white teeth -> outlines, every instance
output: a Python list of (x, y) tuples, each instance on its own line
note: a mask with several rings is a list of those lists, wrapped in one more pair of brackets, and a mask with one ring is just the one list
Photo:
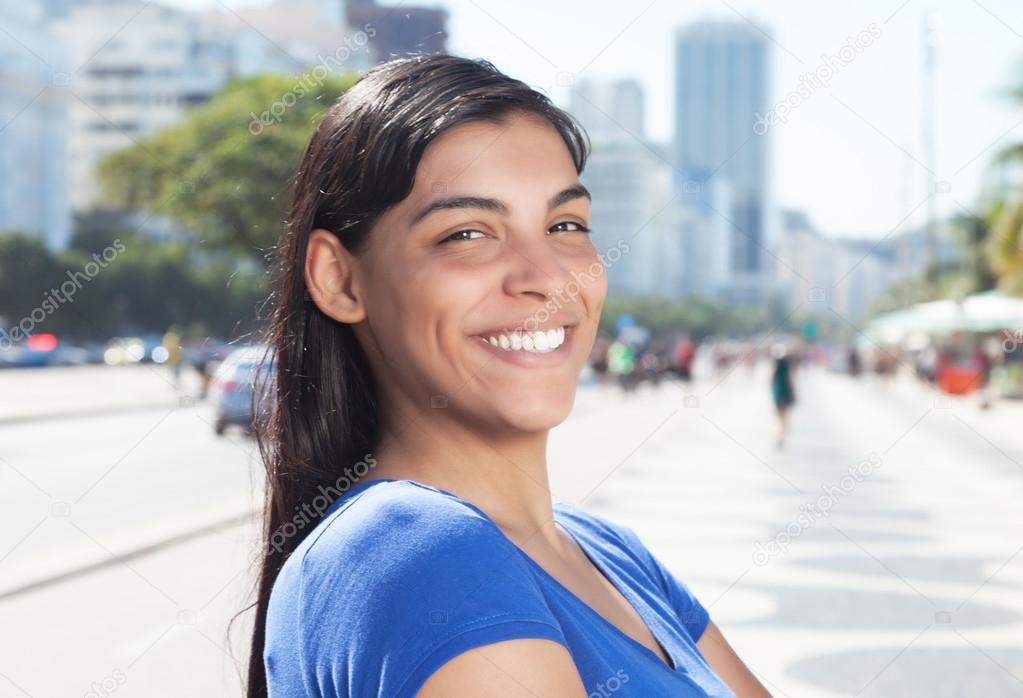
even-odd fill
[(565, 342), (565, 327), (558, 328), (544, 331), (521, 332), (517, 330), (508, 334), (504, 333), (494, 336), (479, 338), (493, 346), (510, 351), (526, 351), (532, 353), (548, 353), (555, 350)]

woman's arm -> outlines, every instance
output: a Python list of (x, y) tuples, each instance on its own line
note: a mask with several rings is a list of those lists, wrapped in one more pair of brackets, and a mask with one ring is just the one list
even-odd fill
[(518, 639), (504, 641), (467, 650), (447, 662), (431, 675), (417, 694), (417, 698), (445, 698), (481, 695), (484, 688), (486, 694), (508, 698), (531, 698), (550, 696), (560, 698), (586, 698), (587, 694), (570, 654), (565, 647), (553, 641), (541, 639)]
[(714, 622), (710, 621), (697, 642), (696, 645), (718, 677), (736, 694), (737, 698), (773, 698), (770, 694), (734, 651)]

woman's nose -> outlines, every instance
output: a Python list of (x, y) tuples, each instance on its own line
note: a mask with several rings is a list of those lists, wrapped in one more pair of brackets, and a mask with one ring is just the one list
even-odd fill
[(570, 270), (552, 246), (546, 232), (541, 235), (535, 235), (512, 237), (508, 244), (510, 270), (506, 284), (506, 290), (512, 295), (530, 293), (549, 298), (556, 296), (560, 290), (564, 288), (571, 279)]

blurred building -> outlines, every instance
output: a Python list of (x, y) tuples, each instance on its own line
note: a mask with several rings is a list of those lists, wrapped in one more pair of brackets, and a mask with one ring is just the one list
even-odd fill
[(887, 291), (896, 280), (895, 270), (890, 263), (870, 250), (863, 251), (862, 241), (838, 239), (836, 243), (836, 263), (839, 273), (834, 282), (832, 293), (829, 303), (834, 311), (850, 322), (858, 325), (866, 319), (872, 303), (880, 296)]
[(674, 182), (683, 244), (683, 271), (679, 286), (681, 295), (697, 295), (709, 298), (727, 297), (731, 291), (732, 271), (732, 258), (735, 232), (728, 214), (731, 209), (731, 188), (727, 179), (711, 177), (704, 172), (690, 170), (679, 177), (677, 172)]
[[(98, 190), (95, 168), (101, 157), (114, 150), (131, 145), (141, 137), (177, 123), (187, 107), (204, 102), (225, 82), (231, 72), (229, 47), (222, 42), (194, 14), (151, 3), (143, 5), (130, 1), (80, 4), (71, 8), (66, 16), (53, 20), (52, 29), (69, 51), (71, 67), (70, 88), (75, 97), (71, 111), (71, 196), (74, 209), (89, 209), (97, 202)], [(118, 32), (117, 27), (129, 28)]]
[(644, 119), (644, 94), (639, 82), (633, 79), (609, 81), (582, 80), (571, 89), (569, 110), (587, 130), (594, 148), (582, 178), (595, 198), (591, 208), (591, 223), (595, 243), (601, 251), (611, 249), (620, 239), (629, 243), (629, 253), (609, 269), (609, 293), (652, 294), (675, 298), (691, 295), (721, 297), (730, 279), (733, 232), (727, 216), (731, 208), (729, 183), (722, 178), (711, 179), (700, 171), (691, 171), (688, 176), (678, 177), (671, 165), (670, 152), (646, 138)]
[(836, 255), (836, 244), (834, 240), (824, 237), (811, 223), (807, 215), (802, 210), (782, 210), (781, 215), (781, 235), (777, 247), (777, 262), (776, 278), (784, 290), (784, 295), (788, 309), (799, 307), (809, 314), (828, 314), (829, 303), (834, 294), (832, 287), (841, 272)]
[(89, 4), (102, 4), (108, 0), (41, 0), (39, 4), (42, 8), (44, 16), (50, 20), (66, 16), (73, 8)]
[[(707, 178), (725, 178), (731, 193), (731, 207), (721, 214), (732, 221), (733, 234), (728, 295), (736, 302), (754, 302), (760, 299), (770, 284), (775, 263), (764, 249), (771, 245), (772, 231), (768, 132), (759, 134), (754, 131), (758, 113), (767, 113), (771, 70), (767, 31), (746, 21), (706, 21), (688, 25), (677, 32), (675, 43), (675, 163), (679, 172), (703, 172)], [(702, 187), (706, 182), (699, 180), (688, 185)]]
[(616, 81), (581, 81), (571, 89), (569, 110), (583, 126), (591, 140), (592, 152), (581, 178), (592, 194), (590, 222), (594, 245), (606, 258), (609, 294), (655, 294), (676, 295), (681, 271), (683, 246), (677, 211), (671, 192), (671, 169), (662, 149), (646, 140), (644, 121), (644, 93), (636, 80)]
[(0, 169), (5, 174), (0, 179), (0, 230), (16, 229), (38, 235), (50, 249), (65, 247), (70, 235), (71, 219), (67, 182), (69, 101), (67, 57), (54, 37), (46, 30), (40, 6), (34, 1), (0, 0), (0, 145)]
[(373, 46), (378, 39), (375, 26), (348, 25), (345, 0), (276, 0), (270, 3), (231, 10), (217, 4), (211, 12), (202, 15), (204, 24), (217, 28), (220, 39), (230, 47), (232, 71), (240, 75), (263, 73), (298, 74), (308, 71), (311, 66), (320, 66), (330, 73), (346, 71), (363, 71), (373, 64)]
[(284, 0), (235, 11), (220, 6), (215, 12), (195, 13), (135, 0), (75, 1), (56, 6), (66, 13), (52, 20), (52, 29), (69, 51), (71, 66), (71, 172), (72, 202), (75, 210), (87, 210), (98, 204), (97, 165), (104, 155), (179, 122), (188, 108), (209, 100), (232, 77), (263, 73), (291, 74), (321, 81), (326, 75), (369, 67), (369, 31), (348, 31), (342, 0)]
[(635, 79), (617, 80), (580, 80), (573, 87), (570, 93), (569, 111), (583, 125), (591, 139), (597, 142), (645, 141), (645, 100), (641, 84)]
[(447, 52), (447, 27), (448, 11), (440, 7), (434, 8), (410, 5), (396, 5), (380, 6), (373, 0), (347, 0), (346, 15), (349, 26), (355, 27), (372, 27), (375, 33), (370, 48), (374, 64), (396, 57)]
[(799, 307), (802, 312), (818, 315), (835, 314), (847, 322), (855, 324), (864, 319), (872, 302), (887, 290), (898, 278), (897, 270), (892, 258), (883, 247), (884, 241), (830, 238), (824, 235), (813, 226), (804, 212), (797, 210), (784, 210), (782, 214), (781, 233), (777, 248), (777, 279), (784, 292), (788, 307), (792, 309)]

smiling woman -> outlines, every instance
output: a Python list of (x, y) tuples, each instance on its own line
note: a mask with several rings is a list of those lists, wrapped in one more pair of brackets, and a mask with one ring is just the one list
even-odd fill
[(278, 250), (269, 345), (275, 361), (275, 402), (257, 431), (268, 474), (264, 547), (247, 695), (368, 697), (507, 696), (763, 696), (768, 694), (737, 657), (688, 587), (655, 559), (630, 530), (551, 499), (546, 458), (547, 433), (569, 415), (578, 377), (593, 344), (606, 291), (604, 267), (588, 232), (590, 194), (579, 180), (587, 155), (587, 140), (571, 118), (538, 93), (481, 61), (435, 56), (393, 61), (368, 73), (330, 109), (313, 137), (296, 178), (290, 220)]

